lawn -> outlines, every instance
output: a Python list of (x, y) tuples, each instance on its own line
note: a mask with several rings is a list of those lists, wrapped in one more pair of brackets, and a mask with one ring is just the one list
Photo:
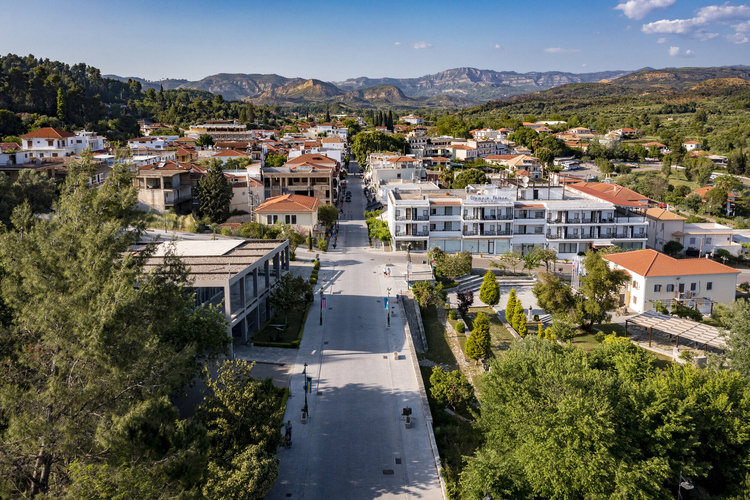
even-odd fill
[(304, 310), (294, 312), (290, 312), (288, 316), (288, 323), (284, 327), (285, 319), (285, 315), (276, 315), (268, 322), (256, 333), (252, 336), (252, 342), (257, 342), (290, 343), (297, 340), (307, 315), (309, 307)]
[(438, 319), (436, 307), (432, 305), (425, 309), (422, 318), (428, 345), (428, 349), (424, 357), (437, 363), (453, 366), (457, 366), (457, 362), (446, 337), (446, 331), (445, 327)]
[(471, 308), (466, 316), (467, 324), (466, 332), (470, 332), (473, 327), (473, 321), (479, 312), (483, 312), (488, 317), (490, 324), (490, 332), (492, 339), (492, 343), (491, 347), (492, 351), (495, 356), (508, 349), (515, 339), (505, 328), (494, 310), (488, 307)]
[(600, 324), (593, 327), (595, 330), (589, 333), (582, 333), (575, 336), (571, 341), (572, 345), (581, 347), (585, 350), (590, 351), (600, 344), (594, 337), (597, 332), (596, 329), (603, 331), (607, 335), (615, 333), (618, 337), (625, 337), (625, 331), (624, 327), (618, 324)]

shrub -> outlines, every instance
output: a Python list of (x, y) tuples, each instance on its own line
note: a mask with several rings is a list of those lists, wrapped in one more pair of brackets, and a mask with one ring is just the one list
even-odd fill
[(604, 341), (606, 336), (604, 332), (600, 331), (598, 331), (594, 336), (595, 340), (600, 343), (603, 343)]
[(533, 316), (533, 320), (536, 322), (540, 321), (539, 320), (539, 316), (538, 314), (534, 314)]
[(321, 265), (320, 262), (321, 261), (314, 261), (314, 268), (315, 270), (319, 270)]
[(456, 325), (456, 331), (459, 333), (464, 333), (465, 331), (465, 324), (462, 322), (458, 322)]
[(328, 244), (327, 239), (326, 241), (324, 237), (320, 237), (317, 242), (317, 246), (321, 251), (326, 252), (328, 248)]
[(225, 227), (222, 227), (220, 233), (225, 236), (232, 236), (233, 232), (232, 228), (227, 226), (223, 226)]
[(457, 318), (457, 312), (454, 310), (450, 310), (448, 314), (449, 319), (454, 320), (458, 319)]
[(290, 250), (290, 261), (296, 261), (296, 252)]
[(309, 283), (313, 285), (317, 284), (317, 279), (316, 277), (312, 277), (309, 279)]

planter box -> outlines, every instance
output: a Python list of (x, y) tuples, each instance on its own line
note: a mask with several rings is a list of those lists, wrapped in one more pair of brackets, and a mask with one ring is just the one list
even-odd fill
[(412, 423), (411, 419), (406, 419), (405, 422), (405, 428), (407, 429), (411, 428), (412, 424)]

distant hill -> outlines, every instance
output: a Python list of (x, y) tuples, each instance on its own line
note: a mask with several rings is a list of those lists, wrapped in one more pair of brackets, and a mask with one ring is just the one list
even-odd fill
[(674, 90), (683, 90), (688, 89), (703, 81), (714, 79), (738, 78), (745, 80), (750, 79), (750, 68), (737, 66), (738, 67), (681, 68), (653, 69), (643, 70), (623, 76), (612, 81), (612, 83), (633, 88), (662, 88)]
[(351, 79), (341, 82), (332, 82), (343, 90), (354, 90), (379, 85), (394, 85), (407, 94), (416, 97), (426, 97), (444, 94), (452, 95), (479, 102), (532, 92), (570, 83), (585, 83), (617, 78), (630, 73), (626, 71), (610, 71), (578, 74), (559, 72), (533, 72), (529, 73), (503, 72), (470, 68), (457, 68), (422, 77), (402, 79), (390, 78), (373, 79), (364, 77)]

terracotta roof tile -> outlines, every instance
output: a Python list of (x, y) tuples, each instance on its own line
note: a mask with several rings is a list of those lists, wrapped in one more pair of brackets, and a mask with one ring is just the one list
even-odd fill
[(75, 134), (58, 129), (50, 127), (45, 127), (21, 136), (19, 137), (23, 139), (40, 138), (62, 138), (75, 137)]
[(275, 212), (279, 213), (286, 212), (315, 212), (318, 206), (319, 200), (318, 198), (292, 194), (283, 195), (269, 198), (263, 203), (255, 209), (255, 212)]
[(676, 259), (651, 249), (605, 255), (604, 258), (624, 268), (637, 275), (651, 277), (723, 274), (739, 274), (740, 271), (709, 259)]

